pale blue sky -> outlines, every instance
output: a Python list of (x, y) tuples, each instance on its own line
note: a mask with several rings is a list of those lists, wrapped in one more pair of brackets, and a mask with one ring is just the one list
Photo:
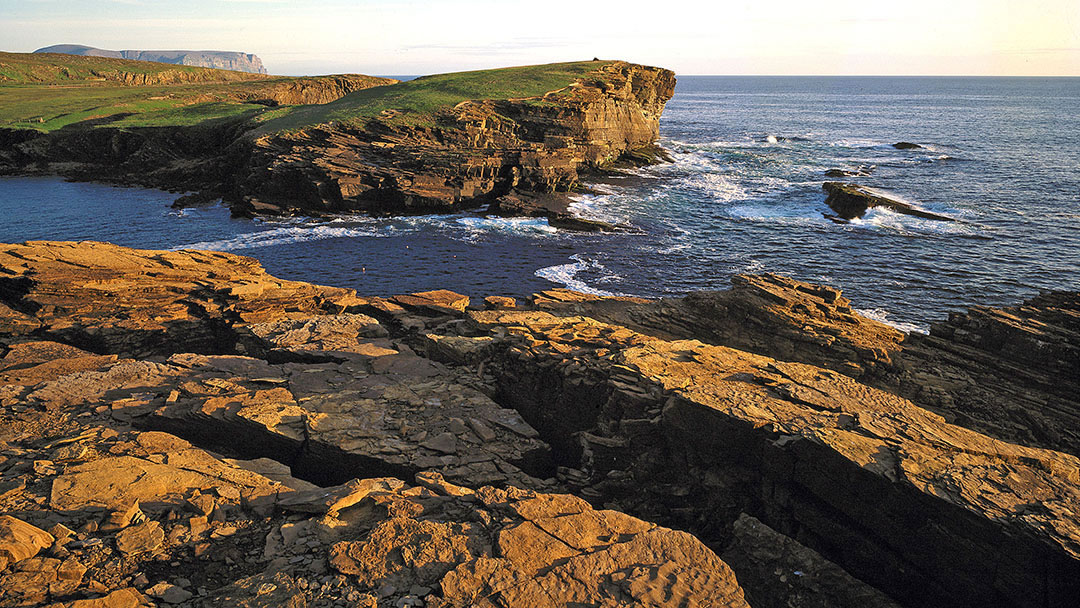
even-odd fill
[(355, 72), (377, 74), (414, 74), (592, 58), (618, 58), (670, 68), (681, 74), (871, 74), (1080, 75), (1080, 0), (896, 0), (882, 3), (874, 0), (635, 1), (533, 0), (526, 2), (483, 0), (326, 1), (280, 0), (0, 0), (0, 50), (26, 52), (51, 44), (75, 43), (112, 49), (192, 49), (239, 50), (258, 54), (272, 73), (297, 74)]

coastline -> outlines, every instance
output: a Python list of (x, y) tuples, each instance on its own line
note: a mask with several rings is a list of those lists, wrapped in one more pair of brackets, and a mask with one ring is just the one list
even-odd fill
[[(84, 233), (89, 238), (0, 245), (0, 606), (230, 606), (351, 604), (373, 608), (550, 605), (893, 606), (1072, 606), (1080, 586), (1080, 291), (1040, 290), (1017, 274), (995, 278), (1010, 287), (990, 293), (960, 261), (1011, 247), (984, 275), (1056, 246), (1043, 217), (1007, 216), (878, 187), (919, 181), (936, 193), (943, 166), (984, 165), (976, 145), (883, 141), (800, 129), (685, 135), (701, 117), (688, 110), (664, 137), (674, 162), (665, 164), (656, 145), (668, 71), (606, 61), (626, 82), (575, 82), (571, 97), (462, 101), (450, 113), (390, 115), (270, 136), (238, 151), (242, 121), (182, 128), (67, 131), (14, 145), (24, 153), (65, 163), (110, 142), (116, 155), (153, 165), (198, 131), (235, 158), (265, 154), (239, 182), (273, 196), (221, 206), (166, 206), (172, 194), (45, 180), (66, 197), (18, 180), (0, 184), (0, 207), (11, 235)], [(113, 168), (141, 180), (215, 180), (240, 164), (197, 175), (216, 160), (192, 156), (150, 176), (134, 165)], [(822, 202), (821, 180), (829, 171), (873, 181), (861, 203)], [(628, 178), (601, 179), (585, 193), (581, 179), (620, 160), (645, 165)], [(1058, 287), (1068, 286), (1068, 250), (1037, 268)], [(911, 301), (927, 331), (901, 331), (887, 320)], [(650, 297), (623, 295), (620, 260)], [(884, 308), (863, 289), (882, 285), (902, 295)], [(677, 110), (743, 92), (673, 98)], [(223, 189), (206, 186), (185, 202), (214, 202)], [(88, 175), (116, 160), (106, 154), (77, 168)], [(806, 281), (770, 272), (786, 258)], [(888, 206), (920, 210), (959, 222), (893, 213)], [(989, 244), (941, 262), (967, 241)], [(746, 108), (716, 106), (730, 119)]]

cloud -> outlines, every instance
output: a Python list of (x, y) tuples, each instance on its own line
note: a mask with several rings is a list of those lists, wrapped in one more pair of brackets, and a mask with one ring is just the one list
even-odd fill
[(546, 49), (565, 48), (571, 46), (573, 41), (568, 38), (518, 38), (511, 40), (494, 41), (484, 44), (465, 45), (453, 44), (426, 44), (412, 45), (401, 47), (401, 51), (434, 50), (471, 55), (499, 53), (538, 49)]

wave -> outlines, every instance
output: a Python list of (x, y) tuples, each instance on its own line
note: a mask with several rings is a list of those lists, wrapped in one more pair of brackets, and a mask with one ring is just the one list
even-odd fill
[(630, 225), (629, 214), (625, 213), (619, 213), (620, 210), (625, 211), (619, 203), (621, 194), (614, 191), (610, 194), (598, 195), (577, 195), (573, 197), (569, 205), (569, 210), (575, 215), (587, 219), (599, 221), (617, 225)]
[(381, 237), (391, 236), (393, 230), (381, 230), (374, 226), (357, 228), (333, 227), (326, 225), (307, 226), (286, 226), (255, 232), (251, 232), (220, 240), (199, 242), (173, 247), (172, 250), (193, 249), (220, 251), (233, 251), (336, 238)]
[(604, 266), (594, 260), (588, 260), (576, 254), (569, 257), (575, 262), (568, 264), (550, 266), (536, 270), (533, 275), (561, 285), (566, 288), (584, 293), (601, 296), (613, 296), (618, 294), (591, 287), (583, 281), (576, 278), (579, 273), (586, 270), (604, 270)]
[(546, 218), (516, 217), (485, 216), (456, 217), (456, 224), (466, 229), (470, 236), (478, 236), (485, 233), (496, 232), (510, 233), (519, 236), (541, 236), (553, 234), (559, 231), (554, 227), (550, 226)]
[(875, 308), (873, 309), (852, 309), (858, 314), (862, 316), (885, 324), (893, 327), (905, 333), (912, 333), (929, 334), (928, 326), (912, 323), (891, 320), (889, 312), (882, 308)]
[(990, 238), (981, 232), (981, 226), (965, 222), (951, 222), (927, 219), (898, 213), (882, 207), (875, 207), (868, 210), (862, 218), (851, 219), (849, 223), (842, 226), (847, 228), (851, 227), (874, 230), (879, 229), (892, 230), (902, 234), (931, 234), (979, 238)]

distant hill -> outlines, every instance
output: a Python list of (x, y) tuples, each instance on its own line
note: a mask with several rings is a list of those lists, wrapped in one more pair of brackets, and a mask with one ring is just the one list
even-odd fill
[(157, 51), (127, 50), (117, 51), (101, 49), (81, 45), (61, 44), (38, 49), (33, 53), (56, 53), (85, 56), (105, 57), (220, 69), (263, 74), (267, 73), (260, 58), (254, 54), (226, 51), (199, 51), (177, 50)]

